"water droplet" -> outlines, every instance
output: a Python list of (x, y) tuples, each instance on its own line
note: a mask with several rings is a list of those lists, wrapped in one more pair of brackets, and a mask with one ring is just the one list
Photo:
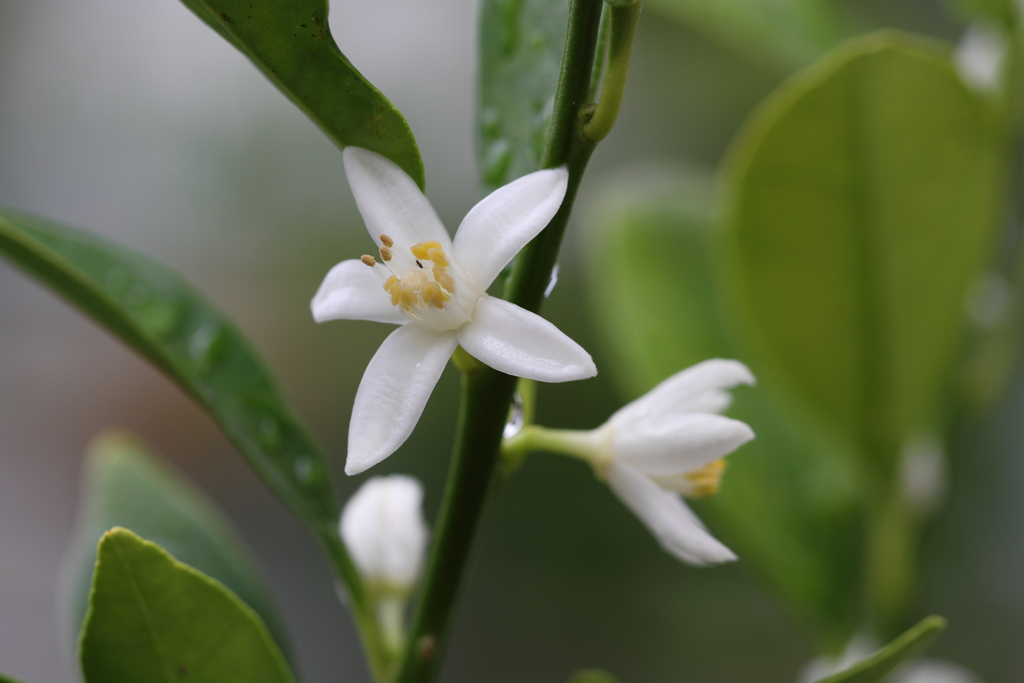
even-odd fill
[(513, 404), (510, 410), (508, 420), (503, 430), (503, 437), (507, 439), (516, 435), (523, 427), (525, 421), (523, 411), (522, 399), (518, 391), (513, 395)]
[(143, 327), (156, 336), (165, 337), (173, 332), (182, 318), (184, 312), (180, 306), (174, 301), (163, 298), (152, 297), (145, 305), (136, 308), (135, 317)]
[(512, 160), (512, 144), (506, 139), (498, 139), (488, 147), (483, 160), (484, 181), (492, 185), (501, 185), (504, 180)]
[(481, 132), (486, 138), (493, 139), (499, 136), (501, 132), (501, 117), (500, 112), (495, 108), (491, 107), (483, 110), (480, 115), (480, 120)]
[(310, 484), (314, 479), (315, 467), (312, 459), (307, 455), (302, 455), (297, 458), (294, 463), (294, 471), (296, 479), (303, 484)]
[(199, 327), (191, 336), (188, 346), (188, 352), (193, 361), (200, 366), (211, 366), (219, 360), (225, 344), (223, 331), (218, 321), (208, 321)]
[(550, 279), (548, 284), (545, 290), (543, 295), (545, 299), (549, 297), (556, 285), (558, 281), (559, 265), (556, 263), (552, 271)]

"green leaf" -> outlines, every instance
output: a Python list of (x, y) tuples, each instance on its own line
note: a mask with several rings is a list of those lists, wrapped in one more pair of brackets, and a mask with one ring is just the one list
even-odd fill
[(947, 626), (946, 620), (937, 616), (929, 616), (885, 647), (867, 659), (842, 672), (821, 680), (817, 683), (876, 683), (882, 680), (899, 666), (915, 658), (924, 652), (934, 640)]
[(575, 672), (569, 679), (568, 683), (618, 683), (618, 680), (608, 672), (598, 669), (591, 669)]
[(484, 188), (490, 191), (539, 168), (559, 74), (568, 18), (568, 3), (560, 0), (483, 0), (480, 10), (478, 136), (478, 161)]
[(0, 672), (0, 683), (20, 683), (22, 682), (11, 677), (6, 676)]
[(187, 680), (196, 683), (294, 683), (294, 677), (258, 615), (222, 584), (177, 560), (155, 544), (144, 540), (126, 529), (116, 528), (106, 533), (100, 541), (89, 611), (80, 640), (80, 659), (86, 683), (137, 683), (149, 681)]
[(908, 434), (934, 428), (939, 422), (952, 371), (965, 339), (965, 295), (981, 274), (993, 248), (1002, 166), (996, 143), (997, 132), (985, 103), (963, 85), (942, 46), (891, 31), (853, 40), (785, 84), (756, 111), (734, 143), (724, 172), (722, 253), (724, 292), (742, 340), (764, 369), (813, 414), (863, 452), (886, 477)]
[(385, 96), (363, 77), (338, 48), (328, 28), (328, 0), (265, 0), (255, 3), (245, 0), (182, 0), (184, 4), (243, 53), (297, 106), (340, 147), (353, 145), (369, 149), (391, 159), (408, 173), (423, 189), (424, 177), (423, 165), (412, 131), (402, 115)]
[(646, 0), (646, 7), (710, 35), (726, 45), (763, 65), (765, 61), (787, 70), (809, 63), (829, 49), (851, 32), (839, 11), (839, 4), (834, 0)]
[(334, 528), (338, 515), (325, 458), (306, 432), (241, 331), (178, 276), (149, 259), (87, 233), (27, 215), (0, 209), (0, 253), (60, 294), (153, 363), (206, 408), (268, 487), (329, 546), (339, 544)]
[[(712, 181), (707, 173), (689, 167), (633, 167), (616, 176), (586, 213), (584, 223), (593, 227), (586, 262), (592, 312), (611, 359), (607, 364), (630, 399), (639, 396), (670, 375), (690, 365), (712, 357), (736, 357), (735, 349), (720, 320), (710, 242)], [(738, 389), (731, 415), (750, 424), (758, 437), (731, 456), (719, 495), (695, 504), (714, 514), (710, 520), (747, 566), (754, 566), (770, 581), (826, 648), (842, 645), (850, 636), (857, 619), (859, 519), (862, 476), (851, 453), (836, 447), (782, 408), (773, 396), (771, 382), (761, 382), (754, 389)]]
[(288, 653), (283, 627), (248, 549), (229, 520), (203, 492), (133, 436), (122, 432), (108, 431), (97, 437), (90, 446), (85, 460), (81, 501), (76, 530), (64, 569), (62, 597), (73, 642), (84, 622), (96, 559), (96, 544), (106, 531), (117, 526), (128, 528), (158, 544), (184, 563), (217, 580), (260, 615), (281, 650)]

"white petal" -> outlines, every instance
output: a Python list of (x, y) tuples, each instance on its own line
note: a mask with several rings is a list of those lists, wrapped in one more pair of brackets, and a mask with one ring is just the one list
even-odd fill
[(397, 588), (412, 588), (418, 579), (426, 549), (428, 530), (422, 514), (423, 487), (415, 478), (402, 475), (369, 478), (346, 503), (340, 521), (340, 533), (360, 573), (369, 580), (384, 583)]
[(669, 417), (650, 417), (614, 427), (612, 454), (651, 475), (665, 476), (688, 472), (724, 456), (755, 437), (751, 428), (743, 422), (714, 414), (686, 413)]
[(434, 331), (417, 324), (400, 327), (388, 336), (370, 362), (362, 378), (355, 399), (349, 428), (348, 451), (345, 472), (350, 475), (357, 474), (376, 464), (397, 450), (412, 432), (431, 393), (457, 344), (454, 334)]
[(567, 188), (568, 171), (564, 167), (538, 171), (522, 177), (496, 190), (478, 203), (465, 217), (456, 233), (454, 241), (454, 258), (471, 275), (481, 289), (486, 289), (501, 271), (523, 247), (545, 228), (560, 207)]
[(697, 364), (666, 379), (649, 392), (621, 409), (610, 418), (609, 422), (629, 421), (652, 415), (675, 415), (686, 412), (719, 412), (729, 406), (731, 399), (725, 390), (740, 384), (754, 385), (756, 381), (749, 369), (742, 363), (735, 360), (711, 359)]
[(450, 238), (432, 206), (411, 177), (392, 161), (374, 152), (359, 147), (349, 146), (343, 150), (343, 159), (347, 177), (358, 207), (370, 235), (379, 247), (381, 234), (387, 234), (401, 247), (407, 249), (416, 243), (433, 240), (439, 242), (446, 249), (450, 247)]
[(694, 565), (716, 564), (737, 559), (731, 551), (709, 534), (703, 525), (677, 494), (663, 490), (639, 471), (627, 465), (613, 461), (608, 470), (608, 483), (617, 496), (633, 511), (654, 535), (665, 550), (679, 559)]
[(380, 280), (370, 267), (357, 260), (346, 260), (331, 268), (310, 304), (314, 320), (318, 323), (338, 319), (365, 320), (396, 324), (403, 324), (409, 321), (401, 313), (398, 307), (391, 305), (390, 298), (383, 288)]
[(495, 369), (514, 376), (549, 382), (560, 382), (588, 378), (598, 373), (589, 354), (551, 323), (540, 316), (508, 302), (485, 295), (478, 302), (472, 320), (456, 332), (460, 344), (469, 354)]

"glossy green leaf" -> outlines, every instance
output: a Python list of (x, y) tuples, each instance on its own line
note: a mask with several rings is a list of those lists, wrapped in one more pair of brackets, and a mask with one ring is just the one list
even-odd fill
[(328, 544), (337, 542), (334, 528), (338, 515), (325, 458), (304, 429), (262, 363), (237, 327), (177, 275), (147, 258), (82, 231), (23, 214), (0, 209), (0, 253), (70, 301), (157, 366), (206, 408), (269, 488)]
[(91, 444), (85, 460), (81, 499), (76, 531), (63, 573), (62, 596), (72, 643), (79, 632), (87, 611), (95, 564), (97, 543), (105, 532), (115, 526), (128, 528), (159, 545), (179, 560), (220, 582), (260, 615), (281, 650), (288, 652), (283, 627), (248, 549), (229, 520), (203, 492), (134, 437), (126, 433), (110, 431), (102, 434)]
[(363, 77), (338, 48), (328, 28), (328, 0), (265, 0), (256, 4), (245, 0), (182, 0), (184, 4), (243, 53), (297, 106), (339, 146), (354, 145), (372, 150), (389, 158), (405, 170), (423, 189), (424, 181), (423, 164), (411, 129), (402, 115), (385, 96)]
[(86, 683), (136, 683), (185, 680), (196, 683), (294, 683), (294, 677), (259, 616), (221, 583), (178, 561), (158, 546), (125, 529), (116, 528), (103, 535), (97, 551), (97, 561), (89, 610), (80, 639), (80, 660)]
[[(591, 228), (588, 281), (594, 316), (611, 361), (607, 364), (629, 398), (637, 397), (670, 375), (690, 365), (712, 357), (738, 357), (720, 320), (710, 243), (712, 181), (706, 172), (667, 166), (647, 168), (631, 168), (613, 180), (614, 188), (598, 193), (599, 203), (588, 207), (585, 223)], [(730, 415), (751, 424), (758, 437), (728, 458), (729, 465), (719, 495), (695, 504), (712, 513), (711, 521), (744, 562), (762, 573), (828, 648), (847, 641), (856, 622), (857, 570), (860, 532), (858, 526), (862, 477), (851, 454), (824, 440), (794, 415), (783, 413), (768, 381), (754, 388), (739, 388)]]
[(726, 45), (761, 64), (766, 61), (787, 70), (809, 63), (832, 47), (851, 31), (839, 10), (839, 3), (834, 0), (646, 0), (647, 7), (697, 30), (707, 33)]
[(722, 258), (728, 306), (748, 350), (808, 410), (867, 455), (881, 472), (888, 472), (907, 435), (936, 426), (964, 339), (966, 297), (989, 259), (998, 215), (1001, 164), (986, 104), (963, 85), (941, 45), (885, 31), (850, 42), (781, 87), (752, 117), (734, 143), (724, 175)]
[(618, 680), (608, 672), (598, 669), (591, 669), (577, 672), (570, 677), (568, 683), (618, 683)]
[(484, 189), (491, 190), (539, 168), (559, 74), (568, 18), (568, 3), (561, 0), (483, 0), (480, 6), (478, 136), (478, 160)]
[(947, 626), (946, 620), (937, 616), (931, 616), (926, 618), (875, 654), (846, 670), (822, 680), (817, 683), (878, 683), (901, 665), (921, 655)]

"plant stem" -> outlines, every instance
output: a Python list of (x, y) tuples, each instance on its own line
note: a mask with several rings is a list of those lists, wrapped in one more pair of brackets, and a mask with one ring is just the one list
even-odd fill
[(633, 40), (642, 5), (639, 0), (628, 6), (610, 6), (608, 10), (610, 30), (610, 38), (607, 59), (607, 65), (603, 78), (599, 102), (591, 120), (584, 127), (585, 134), (591, 141), (598, 142), (608, 135), (616, 121), (625, 90)]
[(358, 631), (373, 679), (379, 682), (389, 680), (395, 663), (394, 658), (388, 651), (383, 641), (377, 619), (376, 608), (363, 580), (353, 563), (343, 543), (334, 530), (320, 528), (317, 534), (318, 540), (326, 552), (334, 571), (340, 582)]
[[(419, 600), (413, 618), (408, 646), (396, 679), (397, 683), (425, 683), (434, 677), (447, 638), (452, 612), (482, 513), (495, 480), (503, 430), (517, 379), (481, 365), (463, 374), (462, 397), (456, 443)], [(603, 1), (599, 0), (572, 0), (559, 86), (555, 96), (551, 127), (542, 163), (542, 168), (569, 167), (569, 184), (563, 204), (546, 229), (520, 253), (506, 288), (506, 299), (530, 311), (538, 311), (555, 263), (580, 180), (595, 144), (582, 135), (583, 115), (586, 108)]]

